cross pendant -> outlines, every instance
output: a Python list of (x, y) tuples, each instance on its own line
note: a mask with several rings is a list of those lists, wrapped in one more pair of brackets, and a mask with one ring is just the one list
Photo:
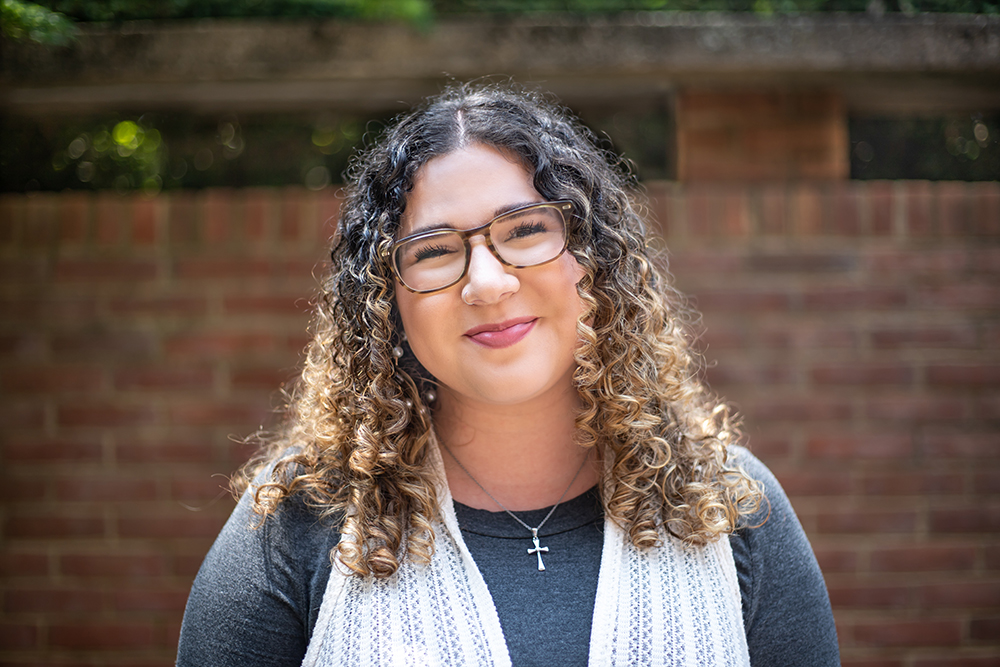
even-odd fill
[(535, 548), (526, 549), (528, 554), (534, 554), (537, 556), (538, 564), (538, 571), (544, 571), (545, 569), (541, 554), (543, 552), (547, 553), (549, 551), (548, 547), (544, 547), (540, 546), (539, 539), (537, 533), (538, 528), (532, 528), (532, 540)]

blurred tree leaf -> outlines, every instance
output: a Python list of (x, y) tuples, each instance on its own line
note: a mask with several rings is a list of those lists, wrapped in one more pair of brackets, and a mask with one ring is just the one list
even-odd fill
[(0, 26), (7, 37), (15, 41), (27, 39), (46, 45), (61, 46), (69, 44), (76, 36), (76, 29), (72, 22), (63, 15), (36, 4), (12, 0), (0, 0)]
[(200, 18), (259, 17), (321, 17), (354, 19), (423, 21), (431, 15), (430, 0), (41, 0), (45, 6), (81, 21), (107, 22), (112, 21)]

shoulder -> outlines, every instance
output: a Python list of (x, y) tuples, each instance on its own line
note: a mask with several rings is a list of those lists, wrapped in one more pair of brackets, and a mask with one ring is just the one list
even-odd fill
[(730, 450), (730, 461), (763, 486), (764, 501), (758, 511), (745, 518), (730, 539), (741, 591), (745, 629), (753, 661), (762, 664), (813, 665), (839, 665), (836, 632), (824, 581), (808, 540), (788, 499), (776, 478), (763, 463), (743, 447), (733, 446)]

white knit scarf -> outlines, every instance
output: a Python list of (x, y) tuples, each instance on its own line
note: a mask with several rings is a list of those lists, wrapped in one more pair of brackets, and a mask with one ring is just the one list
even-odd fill
[[(438, 473), (438, 496), (441, 500), (441, 520), (434, 522), (435, 550), (429, 564), (421, 565), (405, 559), (394, 576), (379, 580), (354, 576), (339, 562), (333, 568), (303, 666), (314, 667), (426, 666), (508, 667), (511, 663), (498, 616), (489, 590), (462, 537), (445, 479), (440, 452), (432, 443), (431, 460)], [(737, 575), (728, 537), (704, 547), (692, 547), (664, 534), (661, 547), (639, 551), (616, 525), (606, 518), (601, 562), (591, 632), (589, 665), (749, 666)], [(551, 656), (550, 664), (558, 664), (560, 656)]]

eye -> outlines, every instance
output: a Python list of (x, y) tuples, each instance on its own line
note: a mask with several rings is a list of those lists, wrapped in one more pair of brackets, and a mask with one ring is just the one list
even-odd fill
[(549, 231), (547, 226), (543, 222), (535, 221), (525, 221), (519, 223), (509, 231), (504, 239), (505, 242), (529, 237), (538, 234), (543, 234)]
[(455, 252), (455, 249), (444, 244), (439, 244), (433, 245), (429, 244), (419, 247), (413, 251), (412, 256), (414, 263), (430, 259), (442, 257)]

